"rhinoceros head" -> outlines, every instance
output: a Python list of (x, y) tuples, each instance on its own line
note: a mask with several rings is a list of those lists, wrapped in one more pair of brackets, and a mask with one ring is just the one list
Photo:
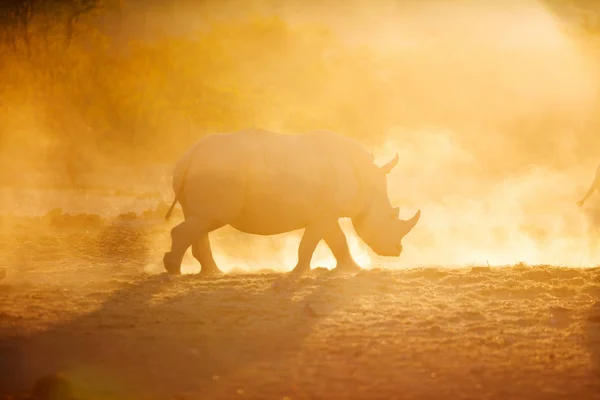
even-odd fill
[(421, 214), (419, 209), (409, 220), (399, 220), (399, 208), (394, 207), (390, 204), (387, 192), (387, 176), (398, 162), (398, 154), (394, 159), (380, 167), (371, 168), (367, 178), (362, 183), (365, 201), (362, 209), (356, 216), (351, 219), (356, 232), (367, 245), (377, 254), (383, 256), (399, 256), (402, 251), (402, 238), (410, 232), (419, 220)]

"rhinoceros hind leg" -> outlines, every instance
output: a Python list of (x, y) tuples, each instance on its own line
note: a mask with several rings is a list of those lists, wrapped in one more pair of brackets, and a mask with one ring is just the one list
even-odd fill
[(201, 268), (200, 274), (205, 276), (212, 275), (218, 275), (223, 273), (218, 267), (214, 259), (212, 252), (208, 233), (201, 236), (192, 246), (192, 254), (200, 264)]
[(163, 258), (163, 264), (166, 270), (169, 274), (178, 275), (180, 274), (181, 264), (181, 260), (176, 257), (174, 257), (172, 252), (165, 252)]
[(350, 252), (346, 237), (337, 220), (326, 232), (323, 238), (337, 260), (336, 271), (353, 272), (360, 271), (361, 267), (355, 262)]
[(184, 254), (191, 245), (197, 241), (199, 236), (200, 236), (206, 231), (198, 219), (194, 218), (188, 218), (183, 222), (171, 229), (171, 251), (164, 253), (163, 262), (166, 271), (172, 274), (179, 274)]

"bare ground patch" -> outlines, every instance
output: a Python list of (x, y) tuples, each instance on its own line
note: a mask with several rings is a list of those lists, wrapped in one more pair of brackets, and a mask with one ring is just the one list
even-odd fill
[(4, 220), (0, 247), (8, 274), (0, 283), (0, 390), (3, 395), (27, 392), (43, 374), (61, 372), (73, 386), (76, 396), (87, 399), (242, 398), (265, 399), (392, 399), (508, 399), (600, 399), (600, 269), (577, 269), (551, 266), (459, 269), (421, 268), (394, 271), (376, 268), (345, 277), (320, 269), (296, 281), (287, 280), (280, 272), (236, 273), (210, 279), (188, 274), (180, 277), (144, 272), (163, 249), (157, 245), (169, 233), (164, 229), (145, 224), (143, 215), (131, 215), (108, 220), (94, 216), (69, 217), (57, 212), (42, 218)]

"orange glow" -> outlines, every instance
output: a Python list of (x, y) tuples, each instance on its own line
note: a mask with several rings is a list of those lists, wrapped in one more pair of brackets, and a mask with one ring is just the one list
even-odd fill
[[(600, 392), (600, 192), (590, 190), (600, 158), (600, 0), (202, 0), (98, 1), (13, 0), (0, 6), (0, 399), (359, 399), (548, 398), (589, 399)], [(190, 190), (174, 195), (173, 175), (182, 178), (180, 157), (206, 134), (243, 132), (243, 136), (213, 135), (195, 161)], [(309, 226), (302, 255), (324, 236), (344, 263), (354, 268), (334, 219), (340, 215), (354, 215), (339, 221), (357, 268), (333, 271), (337, 261), (323, 239), (314, 250), (309, 271), (298, 259), (300, 239)], [(378, 167), (398, 157), (387, 178), (388, 200), (383, 193), (385, 168), (374, 168), (369, 154), (346, 143), (346, 136), (363, 144)], [(304, 142), (292, 135), (328, 130), (345, 136)], [(185, 219), (180, 205), (187, 201), (197, 206)], [(279, 142), (263, 130), (287, 134)], [(299, 263), (301, 275), (286, 274)]]
[[(389, 179), (389, 194), (405, 219), (420, 207), (424, 217), (405, 241), (400, 259), (377, 258), (354, 233), (349, 221), (342, 221), (353, 255), (363, 267), (386, 266), (500, 264), (523, 262), (586, 266), (599, 263), (595, 242), (598, 223), (598, 195), (581, 208), (575, 206), (598, 163), (598, 52), (585, 51), (585, 38), (566, 35), (563, 22), (538, 0), (516, 2), (462, 1), (450, 4), (390, 1), (316, 4), (289, 2), (275, 9), (269, 1), (253, 1), (247, 14), (229, 2), (207, 2), (197, 5), (139, 7), (125, 4), (120, 18), (130, 18), (129, 30), (116, 29), (115, 14), (104, 14), (112, 33), (93, 30), (94, 17), (90, 15), (58, 59), (48, 45), (58, 46), (63, 33), (51, 30), (43, 40), (36, 36), (30, 43), (31, 60), (25, 63), (25, 41), (2, 55), (7, 107), (1, 108), (3, 183), (2, 208), (21, 214), (42, 214), (58, 206), (71, 213), (88, 212), (106, 216), (155, 208), (160, 201), (170, 202), (173, 197), (170, 180), (172, 164), (189, 145), (205, 133), (233, 131), (254, 126), (293, 134), (324, 128), (358, 138), (382, 161), (399, 152), (401, 160)], [(249, 269), (289, 270), (294, 264), (300, 232), (269, 238), (250, 238), (226, 228), (214, 234), (214, 251), (224, 270)], [(311, 265), (332, 268), (335, 263), (324, 243), (319, 244)], [(156, 224), (164, 231), (152, 240), (157, 250), (167, 247), (169, 224)], [(163, 14), (180, 23), (169, 37)], [(187, 254), (184, 271), (197, 271), (197, 262)], [(145, 270), (160, 270), (160, 255)], [(17, 190), (18, 184), (45, 190)], [(64, 192), (76, 186), (88, 187), (84, 191)], [(35, 27), (45, 26), (43, 19), (35, 19)]]

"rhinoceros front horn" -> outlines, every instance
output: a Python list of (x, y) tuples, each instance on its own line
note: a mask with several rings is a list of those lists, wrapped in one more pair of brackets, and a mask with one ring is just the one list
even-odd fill
[(397, 153), (396, 153), (395, 157), (390, 161), (379, 168), (386, 174), (389, 174), (391, 171), (396, 165), (399, 159), (399, 157)]
[(420, 209), (408, 220), (402, 221), (403, 223), (402, 229), (403, 231), (403, 235), (405, 235), (409, 233), (414, 227), (419, 220), (421, 215), (421, 213)]

